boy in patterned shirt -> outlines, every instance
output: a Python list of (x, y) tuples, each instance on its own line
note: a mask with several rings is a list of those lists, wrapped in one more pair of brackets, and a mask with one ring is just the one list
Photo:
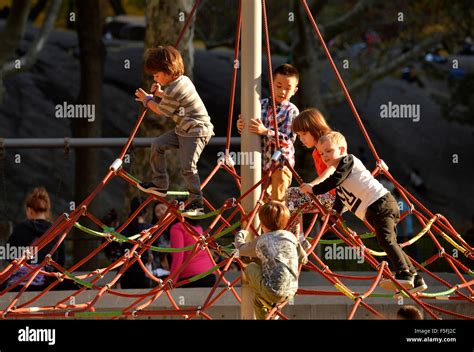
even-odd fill
[[(294, 166), (295, 162), (294, 153), (295, 155), (294, 144), (296, 136), (292, 131), (292, 121), (299, 113), (298, 108), (288, 100), (298, 91), (299, 74), (296, 68), (289, 64), (284, 64), (275, 69), (273, 75), (273, 86), (275, 95), (276, 115), (278, 123), (278, 133), (281, 151), (283, 155), (290, 165)], [(250, 132), (263, 136), (263, 172), (267, 172), (270, 168), (272, 163), (272, 157), (276, 149), (276, 136), (274, 118), (272, 103), (270, 98), (261, 99), (261, 118), (253, 118), (248, 127)], [(281, 166), (271, 175), (271, 186), (269, 186), (269, 190), (272, 200), (284, 201), (286, 191), (290, 185), (292, 180), (292, 174), (287, 166)], [(245, 126), (242, 118), (239, 116), (237, 123), (237, 127), (240, 133)]]

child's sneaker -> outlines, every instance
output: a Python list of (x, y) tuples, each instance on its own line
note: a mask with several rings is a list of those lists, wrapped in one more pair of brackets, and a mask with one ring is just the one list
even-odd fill
[[(412, 294), (420, 293), (426, 290), (428, 287), (420, 274), (416, 274), (414, 278), (414, 287), (408, 291)], [(398, 299), (399, 298), (404, 296), (402, 294), (399, 290), (393, 297)]]
[(189, 203), (186, 207), (182, 212), (183, 216), (195, 216), (204, 215), (204, 206), (202, 202), (202, 201), (197, 200)]
[[(395, 276), (396, 281), (405, 289), (410, 290), (414, 288), (414, 275), (409, 272), (405, 271), (404, 271), (397, 273)], [(385, 289), (390, 290), (394, 290), (398, 291), (399, 289), (391, 279), (385, 279), (380, 282), (380, 286)]]
[(425, 291), (428, 287), (420, 274), (416, 274), (414, 278), (414, 285), (413, 289), (410, 289), (409, 292), (413, 294), (416, 293)]
[(153, 194), (154, 194), (161, 197), (166, 197), (167, 193), (167, 190), (158, 188), (154, 183), (150, 182), (142, 182), (137, 185), (137, 188), (146, 193)]

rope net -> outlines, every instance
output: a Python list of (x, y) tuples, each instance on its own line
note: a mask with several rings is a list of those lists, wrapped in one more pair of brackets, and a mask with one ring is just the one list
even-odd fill
[[(186, 220), (176, 202), (151, 194), (118, 229), (110, 228), (88, 211), (88, 206), (103, 188), (115, 177), (135, 187), (140, 181), (122, 168), (122, 162), (145, 116), (147, 108), (139, 116), (125, 146), (100, 183), (88, 197), (70, 214), (63, 213), (40, 239), (31, 245), (39, 250), (53, 243), (52, 248), (42, 261), (34, 265), (30, 264), (26, 255), (10, 263), (0, 274), (0, 285), (5, 283), (11, 276), (23, 270), (17, 281), (0, 292), (0, 297), (9, 294), (6, 305), (0, 307), (0, 316), (4, 319), (27, 318), (81, 318), (114, 319), (128, 317), (142, 317), (175, 316), (191, 319), (198, 317), (212, 319), (209, 309), (225, 295), (231, 295), (237, 302), (241, 302), (236, 285), (242, 280), (240, 275), (231, 282), (224, 276), (234, 262), (243, 270), (245, 263), (237, 255), (232, 245), (221, 245), (219, 239), (236, 234), (241, 225), (258, 236), (259, 231), (251, 225), (260, 207), (268, 199), (265, 190), (271, 181), (271, 174), (279, 167), (286, 165), (299, 185), (304, 181), (279, 153), (275, 153), (272, 166), (254, 186), (242, 192), (239, 175), (229, 154), (234, 102), (238, 67), (234, 67), (230, 100), (225, 158), (220, 159), (202, 184), (205, 205), (208, 211), (205, 215), (192, 217), (196, 219), (207, 219), (210, 223), (203, 233), (198, 233)], [(419, 201), (394, 179), (383, 161), (379, 157), (356, 109), (305, 0), (302, 5), (342, 88), (353, 113), (376, 161), (374, 176), (383, 176), (392, 182), (408, 206), (408, 210), (401, 214), (401, 221), (411, 213), (423, 229), (408, 241), (401, 243), (401, 247), (412, 246), (423, 237), (429, 237), (437, 252), (420, 264), (410, 257), (417, 269), (440, 283), (444, 291), (411, 294), (396, 281), (384, 259), (385, 254), (369, 248), (363, 243), (374, 236), (372, 227), (365, 221), (368, 232), (360, 235), (326, 209), (315, 196), (311, 197), (317, 209), (311, 216), (311, 222), (303, 234), (311, 245), (306, 250), (311, 260), (301, 268), (324, 278), (334, 290), (313, 290), (300, 288), (296, 295), (321, 296), (344, 296), (355, 302), (347, 318), (352, 319), (360, 306), (375, 316), (385, 318), (383, 314), (366, 302), (365, 298), (390, 298), (409, 297), (434, 319), (440, 319), (440, 315), (471, 320), (473, 317), (441, 308), (429, 302), (435, 300), (452, 300), (473, 303), (473, 279), (468, 281), (465, 276), (474, 277), (474, 272), (449, 252), (452, 248), (463, 254), (469, 262), (474, 259), (473, 249), (441, 214), (433, 214)], [(315, 251), (316, 247), (325, 244), (340, 244), (360, 250), (365, 260), (374, 270), (374, 274), (369, 276), (343, 275), (332, 270)], [(67, 268), (61, 266), (52, 257), (74, 228), (87, 235), (102, 238), (103, 242), (80, 261)], [(218, 278), (201, 305), (181, 307), (172, 294), (173, 289), (213, 274)], [(189, 251), (189, 255), (181, 266), (162, 279), (154, 276), (141, 257), (148, 250), (160, 253)], [(205, 198), (206, 186), (220, 171), (231, 175), (242, 195), (228, 199), (217, 208)], [(130, 237), (121, 234), (139, 213), (154, 199), (167, 206), (166, 214), (151, 227)], [(153, 245), (174, 221), (179, 221), (196, 241), (195, 245), (181, 248), (162, 248)], [(155, 285), (151, 288), (135, 294), (113, 288), (135, 262)], [(108, 266), (85, 272), (79, 270), (114, 242), (128, 243), (131, 248)], [(176, 280), (194, 256), (204, 250), (215, 265), (208, 271), (179, 282)], [(52, 305), (42, 305), (41, 300), (65, 280), (76, 284), (78, 288), (73, 291), (62, 291), (64, 297)], [(428, 266), (442, 258), (447, 262), (458, 281), (453, 285), (429, 270)], [(114, 296), (128, 302), (115, 311), (97, 310), (95, 305), (106, 295)], [(42, 291), (25, 293), (38, 274), (49, 277), (51, 283)], [(373, 293), (383, 278), (390, 278), (401, 293)], [(249, 211), (245, 211), (240, 202), (261, 185), (258, 203)], [(288, 302), (271, 306), (266, 318), (270, 319), (277, 315), (286, 320), (282, 309)], [(263, 15), (268, 63), (271, 60), (265, 4), (263, 0)], [(241, 12), (239, 7), (234, 59), (238, 60), (241, 23)], [(295, 225), (300, 214), (305, 212), (304, 207), (293, 211), (288, 229)], [(362, 292), (357, 292), (353, 283), (358, 281), (368, 281), (368, 288)], [(178, 38), (182, 37), (199, 3), (197, 0)], [(151, 305), (158, 300), (166, 301), (166, 309), (152, 309)], [(83, 226), (85, 219), (94, 223), (96, 228)], [(317, 220), (322, 221), (318, 232), (313, 230)], [(338, 239), (322, 239), (329, 233), (334, 234)], [(270, 91), (274, 102), (274, 94), (270, 78)], [(97, 284), (110, 276), (106, 284)], [(447, 250), (441, 243), (441, 239), (449, 246)], [(220, 259), (214, 259), (213, 253), (217, 253)], [(277, 132), (275, 144), (279, 145)]]

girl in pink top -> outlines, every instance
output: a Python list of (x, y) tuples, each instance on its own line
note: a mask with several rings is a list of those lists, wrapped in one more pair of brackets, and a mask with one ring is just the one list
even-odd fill
[[(207, 250), (201, 250), (196, 254), (194, 255), (184, 269), (174, 281), (176, 282), (184, 280), (205, 272), (209, 270), (215, 266)], [(180, 221), (170, 227), (170, 244), (172, 248), (179, 248), (196, 245), (197, 240), (190, 233)], [(191, 250), (188, 251), (171, 253), (171, 273), (173, 273), (181, 268), (191, 254)], [(200, 279), (181, 286), (179, 287), (210, 287), (214, 285), (216, 278), (214, 273), (213, 273)], [(201, 226), (197, 225), (196, 220), (188, 219), (186, 220), (197, 233), (202, 234), (203, 232)]]

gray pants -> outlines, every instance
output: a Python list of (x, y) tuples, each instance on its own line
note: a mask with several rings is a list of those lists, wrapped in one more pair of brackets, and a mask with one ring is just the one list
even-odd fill
[(200, 187), (201, 184), (197, 168), (197, 164), (200, 156), (204, 148), (210, 140), (211, 136), (201, 137), (183, 137), (176, 134), (174, 129), (163, 134), (154, 140), (151, 146), (150, 164), (153, 171), (153, 182), (159, 189), (168, 189), (169, 185), (169, 178), (167, 170), (165, 151), (169, 150), (178, 149), (178, 153), (177, 157), (180, 159), (181, 167), (181, 173), (184, 178), (188, 188), (190, 201), (198, 200), (202, 200), (202, 193)]

